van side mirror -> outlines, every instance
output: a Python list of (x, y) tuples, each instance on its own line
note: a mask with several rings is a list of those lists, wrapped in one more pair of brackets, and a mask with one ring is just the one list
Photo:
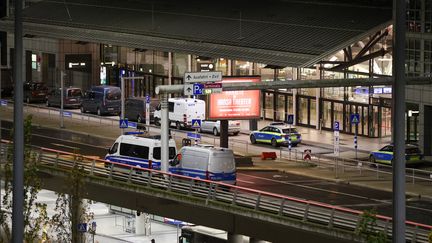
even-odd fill
[(112, 152), (111, 147), (107, 147), (106, 150), (107, 148), (108, 154), (112, 154)]
[(181, 160), (182, 156), (181, 154), (177, 154), (173, 160), (169, 162), (170, 166), (175, 166), (179, 164)]

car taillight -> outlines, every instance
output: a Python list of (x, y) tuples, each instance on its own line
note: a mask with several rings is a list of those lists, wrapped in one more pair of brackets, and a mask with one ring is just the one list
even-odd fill
[(184, 122), (187, 122), (187, 115), (185, 114), (183, 114), (183, 118)]
[(152, 160), (150, 160), (148, 161), (149, 169), (152, 169)]

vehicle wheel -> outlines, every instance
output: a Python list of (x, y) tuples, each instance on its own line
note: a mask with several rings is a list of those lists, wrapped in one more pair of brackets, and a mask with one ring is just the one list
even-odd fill
[(97, 111), (97, 115), (100, 116), (102, 115), (100, 108), (98, 106)]
[(254, 135), (251, 135), (250, 138), (250, 140), (252, 144), (256, 144), (256, 139)]
[(219, 133), (216, 127), (214, 128), (213, 129), (213, 134), (214, 136), (218, 136), (219, 134)]
[(156, 118), (154, 118), (154, 123), (156, 126), (160, 126), (161, 125), (160, 122), (159, 118), (154, 117)]
[(180, 122), (177, 121), (176, 124), (176, 129), (179, 130), (181, 129), (181, 125)]
[(293, 147), (297, 147), (298, 143), (292, 143), (291, 146)]
[(83, 106), (80, 107), (81, 113), (85, 113), (86, 112)]
[(141, 116), (138, 115), (137, 120), (138, 123), (142, 123), (143, 121), (141, 117)]
[(271, 144), (273, 147), (277, 147), (278, 146), (277, 142), (278, 141), (274, 138), (271, 139)]
[(240, 132), (234, 132), (233, 135), (237, 136), (239, 133)]
[(371, 166), (376, 166), (376, 160), (374, 156), (372, 154), (369, 158), (369, 162), (372, 163)]

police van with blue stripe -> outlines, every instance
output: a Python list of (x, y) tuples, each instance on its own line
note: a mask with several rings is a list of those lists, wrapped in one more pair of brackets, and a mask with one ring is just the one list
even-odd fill
[[(137, 135), (123, 135), (119, 136), (109, 150), (105, 158), (105, 160), (121, 164), (143, 168), (159, 170), (161, 169), (161, 145), (160, 136), (148, 136), (139, 134)], [(169, 140), (169, 159), (172, 160), (176, 155), (177, 151), (175, 141), (172, 139)], [(112, 165), (106, 162), (105, 167)]]
[(169, 171), (172, 173), (197, 178), (221, 182), (234, 185), (236, 184), (236, 169), (234, 156), (232, 150), (227, 148), (217, 148), (210, 145), (197, 145), (193, 146), (185, 146), (180, 149), (179, 153), (176, 157), (170, 164)]

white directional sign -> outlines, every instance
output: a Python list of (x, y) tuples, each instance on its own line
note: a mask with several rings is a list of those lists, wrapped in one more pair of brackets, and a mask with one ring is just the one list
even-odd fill
[(214, 82), (221, 81), (222, 79), (222, 72), (186, 72), (184, 76), (184, 79), (185, 83), (189, 83), (206, 82)]
[(185, 84), (184, 87), (184, 95), (193, 95), (193, 84)]

